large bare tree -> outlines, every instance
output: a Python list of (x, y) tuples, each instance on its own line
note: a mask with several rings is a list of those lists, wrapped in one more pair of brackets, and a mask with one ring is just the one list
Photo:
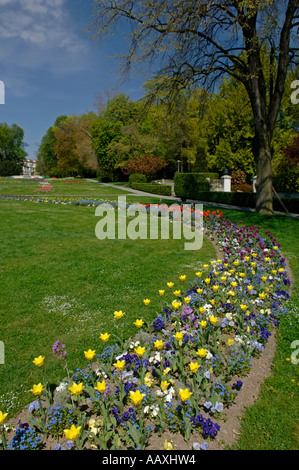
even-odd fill
[[(298, 26), (298, 4), (296, 0), (243, 0), (239, 1), (185, 0), (95, 0), (95, 12), (92, 27), (94, 38), (100, 40), (105, 36), (116, 31), (118, 26), (122, 27), (121, 31), (129, 31), (129, 48), (122, 61), (123, 72), (128, 73), (132, 64), (152, 65), (158, 70), (157, 75), (163, 79), (156, 83), (167, 82), (168, 90), (170, 82), (175, 89), (201, 82), (202, 86), (211, 86), (225, 74), (229, 74), (244, 84), (249, 97), (252, 109), (255, 131), (252, 147), (256, 163), (257, 177), (257, 187), (256, 210), (261, 213), (272, 213), (272, 185), (271, 142), (284, 90), (287, 73), (291, 64), (296, 62), (298, 50), (295, 46), (295, 37)], [(269, 51), (270, 71), (265, 69), (263, 58), (267, 49)]]

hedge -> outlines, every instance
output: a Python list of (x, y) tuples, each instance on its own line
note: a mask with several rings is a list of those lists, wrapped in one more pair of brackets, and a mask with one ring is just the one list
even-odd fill
[(146, 175), (137, 173), (134, 173), (129, 176), (129, 185), (132, 186), (132, 184), (139, 183), (148, 183)]
[(133, 183), (130, 185), (132, 189), (136, 189), (137, 190), (155, 194), (166, 196), (171, 196), (172, 192), (172, 189), (170, 185), (157, 184), (145, 183)]
[(174, 189), (176, 196), (181, 198), (182, 200), (191, 199), (198, 199), (198, 193), (202, 191), (209, 191), (210, 187), (210, 183), (207, 180), (203, 173), (182, 173), (176, 172), (174, 179)]
[[(211, 202), (239, 206), (255, 208), (256, 198), (254, 193), (230, 192), (223, 192), (217, 191), (213, 192), (209, 191), (202, 191), (197, 193), (197, 197), (193, 199), (206, 202)], [(280, 198), (287, 210), (291, 213), (299, 214), (299, 198)], [(273, 200), (273, 208), (275, 211), (284, 212), (284, 210), (278, 198), (274, 197)]]

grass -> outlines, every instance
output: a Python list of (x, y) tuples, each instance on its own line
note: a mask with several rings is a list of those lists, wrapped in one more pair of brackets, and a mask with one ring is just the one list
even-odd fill
[[(107, 196), (112, 195), (123, 195), (127, 194), (127, 191), (117, 188), (106, 186), (95, 181), (94, 182), (90, 182), (83, 180), (56, 180), (54, 179), (50, 181), (53, 189), (45, 195), (53, 196), (58, 195), (60, 196), (83, 195), (91, 197)], [(38, 181), (22, 180), (10, 180), (0, 179), (0, 195), (38, 195), (44, 193), (35, 192), (43, 186)]]
[[(134, 331), (133, 321), (140, 316), (152, 317), (162, 306), (162, 299), (157, 294), (157, 290), (165, 285), (168, 280), (178, 281), (178, 276), (183, 272), (192, 277), (198, 263), (214, 256), (213, 246), (206, 240), (198, 256), (182, 249), (183, 241), (174, 240), (140, 241), (98, 241), (94, 234), (95, 225), (94, 208), (15, 202), (0, 202), (1, 230), (1, 252), (0, 277), (2, 290), (0, 323), (1, 339), (5, 345), (5, 364), (0, 366), (0, 395), (11, 398), (15, 408), (22, 405), (22, 400), (27, 400), (29, 395), (25, 393), (34, 383), (35, 371), (31, 366), (32, 359), (42, 353), (52, 363), (48, 369), (52, 380), (57, 383), (59, 367), (49, 352), (54, 341), (60, 339), (66, 343), (73, 368), (83, 365), (82, 349), (100, 348), (98, 337), (100, 332), (115, 328), (112, 318), (113, 311), (122, 309), (128, 313), (127, 336)], [(283, 317), (277, 329), (277, 347), (270, 377), (265, 380), (255, 405), (247, 409), (242, 419), (242, 434), (233, 448), (239, 450), (299, 450), (298, 405), (299, 384), (298, 366), (289, 360), (294, 350), (291, 346), (293, 341), (299, 340), (298, 319), (299, 284), (298, 233), (298, 220), (280, 215), (262, 216), (255, 213), (223, 209), (224, 215), (234, 222), (260, 226), (262, 231), (269, 230), (282, 244), (282, 249), (289, 263), (293, 275), (292, 296), (289, 305), (289, 313)], [(152, 299), (150, 307), (145, 307), (141, 301), (145, 296)], [(159, 198), (144, 198), (137, 199), (141, 202), (159, 202)], [(0, 410), (5, 404), (5, 399), (0, 397)], [(75, 191), (83, 191), (83, 186), (77, 185)], [(110, 195), (115, 194), (115, 188), (110, 188)]]
[[(195, 254), (183, 249), (184, 240), (98, 240), (95, 235), (96, 218), (94, 207), (61, 206), (28, 202), (0, 202), (1, 233), (1, 252), (0, 279), (2, 294), (0, 302), (0, 323), (1, 339), (5, 346), (5, 364), (0, 366), (0, 410), (8, 408), (7, 399), (16, 410), (32, 399), (32, 393), (27, 393), (38, 378), (38, 374), (31, 361), (40, 354), (46, 356), (48, 380), (57, 383), (62, 379), (60, 366), (52, 354), (52, 344), (58, 339), (67, 345), (69, 367), (73, 370), (86, 364), (83, 351), (91, 348), (100, 352), (102, 347), (99, 333), (112, 332), (119, 334), (113, 320), (114, 310), (125, 310), (127, 321), (124, 336), (131, 336), (136, 330), (133, 322), (138, 318), (151, 319), (163, 308), (163, 299), (157, 291), (162, 288), (168, 289), (166, 283), (171, 280), (178, 287), (184, 287), (178, 276), (185, 273), (192, 280), (198, 267), (205, 261), (215, 257), (215, 249), (209, 241), (205, 240), (203, 249)], [(143, 298), (151, 298), (151, 304), (146, 307), (143, 303)]]

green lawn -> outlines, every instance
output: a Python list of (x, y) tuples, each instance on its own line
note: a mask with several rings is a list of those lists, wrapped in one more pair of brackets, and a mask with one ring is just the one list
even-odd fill
[[(118, 188), (109, 187), (95, 181), (91, 182), (83, 180), (57, 180), (53, 179), (49, 180), (54, 189), (49, 192), (45, 193), (46, 196), (65, 195), (65, 196), (76, 195), (93, 197), (97, 198), (102, 195), (107, 196), (112, 195), (124, 195), (128, 192)], [(37, 192), (42, 186), (39, 181), (21, 180), (6, 180), (0, 178), (0, 195), (33, 195), (44, 194), (41, 192)]]
[[(125, 336), (132, 335), (136, 330), (133, 322), (138, 318), (151, 319), (163, 308), (164, 298), (160, 296), (157, 290), (167, 288), (167, 281), (173, 281), (176, 287), (184, 287), (178, 276), (185, 273), (190, 280), (194, 279), (196, 271), (203, 262), (215, 257), (215, 249), (209, 241), (205, 240), (203, 248), (197, 252), (184, 250), (184, 240), (98, 240), (95, 235), (95, 227), (98, 220), (95, 216), (95, 209), (90, 207), (64, 206), (27, 202), (0, 202), (1, 235), (1, 251), (0, 274), (1, 291), (0, 310), (0, 340), (5, 344), (5, 364), (0, 366), (0, 410), (7, 409), (12, 400), (16, 409), (32, 398), (32, 394), (23, 392), (29, 390), (38, 378), (38, 373), (32, 365), (32, 360), (40, 354), (46, 356), (48, 377), (56, 383), (63, 379), (61, 366), (52, 354), (52, 345), (58, 339), (64, 342), (67, 347), (70, 368), (82, 367), (86, 362), (83, 351), (91, 348), (100, 352), (102, 346), (99, 336), (101, 332), (112, 332), (119, 334), (115, 329), (113, 314), (115, 310), (125, 310), (127, 322)], [(143, 303), (144, 297), (152, 300), (147, 308)]]
[[(126, 335), (131, 335), (135, 330), (133, 323), (137, 317), (151, 318), (163, 307), (163, 299), (158, 294), (158, 289), (166, 287), (166, 282), (171, 280), (180, 286), (179, 275), (183, 273), (192, 279), (197, 268), (201, 263), (215, 256), (213, 246), (206, 239), (202, 249), (198, 252), (183, 251), (183, 240), (162, 240), (150, 241), (110, 240), (100, 241), (95, 236), (95, 208), (65, 205), (35, 204), (31, 202), (2, 202), (0, 204), (1, 242), (0, 277), (2, 292), (0, 303), (0, 339), (5, 343), (5, 364), (0, 366), (0, 408), (4, 413), (8, 404), (16, 409), (31, 399), (31, 395), (23, 391), (30, 389), (38, 374), (31, 364), (32, 359), (41, 354), (47, 357), (47, 373), (52, 381), (56, 383), (61, 379), (61, 367), (51, 353), (51, 346), (57, 338), (66, 343), (70, 365), (73, 369), (85, 364), (82, 351), (91, 348), (100, 351), (99, 332), (116, 331), (112, 317), (114, 310), (124, 310), (127, 316)], [(282, 450), (299, 448), (298, 408), (299, 377), (297, 365), (288, 360), (295, 351), (290, 347), (293, 341), (299, 340), (298, 317), (299, 283), (298, 234), (298, 220), (279, 215), (271, 216), (261, 216), (254, 213), (223, 209), (224, 215), (234, 222), (261, 226), (261, 232), (270, 231), (280, 242), (293, 274), (293, 292), (289, 305), (289, 313), (283, 317), (277, 330), (277, 349), (272, 368), (272, 375), (264, 382), (257, 403), (248, 409), (242, 420), (242, 434), (233, 449), (252, 450)], [(137, 198), (142, 202), (159, 202), (159, 198), (145, 198)], [(145, 307), (142, 301), (146, 297), (151, 299), (150, 307)]]

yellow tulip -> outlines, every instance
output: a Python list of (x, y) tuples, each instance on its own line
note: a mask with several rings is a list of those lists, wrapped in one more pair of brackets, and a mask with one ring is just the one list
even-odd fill
[(170, 288), (172, 288), (174, 285), (174, 283), (172, 282), (167, 282), (167, 286)]
[(41, 395), (42, 392), (44, 388), (42, 384), (40, 383), (37, 385), (33, 385), (33, 387), (30, 391), (35, 395), (37, 396)]
[(0, 411), (0, 426), (4, 421), (5, 419), (8, 414), (9, 413), (2, 413), (2, 411)]
[(168, 387), (170, 384), (167, 380), (163, 381), (162, 381), (160, 385), (162, 391), (165, 391)]
[(163, 348), (164, 342), (161, 340), (156, 340), (154, 344), (154, 347), (159, 350), (161, 350)]
[(180, 332), (176, 332), (176, 335), (175, 333), (174, 337), (177, 341), (181, 341), (183, 339), (184, 335), (184, 333)]
[(95, 349), (94, 351), (90, 349), (88, 351), (84, 351), (85, 358), (89, 360), (92, 360), (94, 358), (95, 354)]
[(181, 306), (181, 302), (174, 300), (172, 303), (172, 307), (176, 310)]
[(161, 296), (163, 296), (165, 292), (165, 290), (161, 290), (163, 289), (159, 290), (160, 297)]
[(179, 295), (180, 297), (181, 291), (182, 290), (176, 290), (175, 292), (174, 290), (174, 295), (178, 297)]
[(190, 297), (185, 297), (184, 300), (185, 303), (188, 304), (190, 303), (191, 299)]
[(134, 323), (134, 324), (137, 328), (141, 328), (143, 326), (144, 322), (142, 319), (137, 319)]
[(197, 355), (200, 356), (202, 358), (204, 358), (207, 354), (207, 350), (203, 348), (199, 349), (198, 348)]
[(138, 356), (138, 357), (142, 357), (145, 352), (145, 348), (144, 348), (140, 346), (137, 347), (139, 348), (135, 348), (134, 351)]
[(187, 280), (186, 279), (186, 275), (182, 275), (179, 277), (181, 281)]
[(234, 340), (232, 339), (228, 339), (227, 342), (228, 346), (231, 346), (233, 344)]
[(143, 301), (144, 305), (149, 305), (151, 301), (149, 300), (151, 299), (144, 299)]
[(209, 320), (212, 325), (216, 324), (218, 320), (218, 318), (212, 315), (212, 316), (209, 317)]
[(120, 311), (115, 311), (114, 313), (114, 317), (117, 319), (121, 319), (124, 315), (124, 312)]
[(259, 298), (263, 300), (266, 298), (266, 293), (259, 293)]
[(142, 401), (145, 395), (146, 394), (141, 394), (139, 390), (138, 390), (134, 392), (132, 391), (130, 391), (130, 398), (133, 403), (135, 406), (139, 405)]
[(69, 389), (72, 395), (79, 395), (82, 393), (84, 386), (83, 388), (83, 383), (76, 384), (74, 381), (73, 384)]
[(219, 288), (219, 285), (215, 285), (211, 288), (213, 288), (214, 292), (217, 292)]
[(116, 369), (120, 370), (120, 371), (124, 369), (126, 362), (125, 364), (125, 360), (119, 361), (121, 360), (117, 360), (117, 362), (113, 364), (116, 368)]
[(244, 311), (248, 308), (247, 305), (243, 304), (241, 304), (240, 307), (242, 311)]
[(201, 328), (205, 328), (207, 325), (207, 321), (202, 320), (199, 324)]
[(106, 382), (104, 381), (100, 382), (97, 382), (97, 384), (95, 388), (94, 386), (95, 390), (96, 390), (101, 393), (105, 393), (104, 392), (106, 389)]
[(32, 362), (38, 367), (42, 367), (44, 364), (45, 357), (44, 357), (40, 355), (39, 357), (35, 358)]
[(199, 310), (199, 311), (202, 315), (205, 311), (205, 308), (204, 307), (200, 307)]
[(205, 281), (206, 284), (209, 284), (211, 280), (210, 278), (206, 278)]
[(196, 361), (196, 363), (191, 362), (190, 364), (189, 362), (189, 367), (191, 372), (196, 373), (198, 370), (200, 366), (199, 365)]
[(201, 277), (202, 276), (202, 272), (198, 271), (197, 273), (196, 271), (196, 276), (199, 277)]
[(199, 288), (198, 290), (197, 288), (197, 293), (200, 294), (202, 294), (203, 290), (204, 289)]
[(209, 265), (208, 264), (204, 264), (203, 266), (205, 269), (209, 268)]
[(107, 342), (109, 339), (111, 335), (107, 333), (102, 334), (100, 335), (100, 339), (104, 342)]
[(75, 441), (79, 436), (81, 428), (81, 426), (77, 427), (73, 424), (70, 429), (66, 429), (64, 430), (65, 438), (69, 440)]
[(190, 392), (187, 388), (185, 389), (179, 389), (179, 396), (181, 400), (181, 401), (185, 402), (185, 401), (189, 400), (190, 396), (191, 398), (192, 392)]

